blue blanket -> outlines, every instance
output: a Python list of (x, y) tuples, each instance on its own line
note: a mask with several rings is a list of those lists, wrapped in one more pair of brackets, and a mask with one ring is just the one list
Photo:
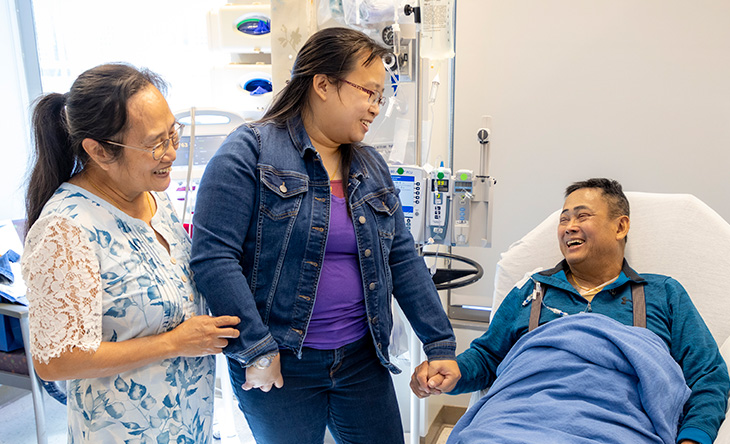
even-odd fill
[(552, 321), (523, 336), (510, 351), (498, 368), (496, 381), (485, 396), (465, 413), (452, 432), (446, 444), (498, 443), (502, 444), (549, 443), (674, 443), (683, 406), (690, 394), (681, 370), (660, 338), (647, 329), (627, 326), (603, 315), (584, 313)]

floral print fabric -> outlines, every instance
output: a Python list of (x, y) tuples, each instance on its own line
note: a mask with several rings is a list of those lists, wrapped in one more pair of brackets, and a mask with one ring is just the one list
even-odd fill
[[(73, 347), (89, 351), (96, 350), (102, 341), (116, 342), (167, 332), (194, 315), (206, 313), (204, 302), (195, 289), (189, 267), (190, 241), (175, 214), (167, 197), (161, 193), (153, 193), (158, 209), (152, 220), (153, 230), (143, 221), (130, 217), (109, 203), (79, 187), (66, 183), (56, 191), (27, 235), (23, 261), (23, 273), (30, 303), (31, 351), (36, 359), (46, 362)], [(214, 356), (193, 358), (178, 357), (164, 360), (111, 377), (74, 380), (67, 383), (69, 443), (206, 443), (210, 440), (214, 395)], [(155, 230), (166, 240), (170, 248), (169, 253), (156, 238)]]

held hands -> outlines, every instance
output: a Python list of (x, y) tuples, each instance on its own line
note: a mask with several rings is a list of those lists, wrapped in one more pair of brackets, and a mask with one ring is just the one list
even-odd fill
[(273, 359), (271, 365), (264, 369), (260, 369), (253, 366), (246, 367), (246, 382), (242, 385), (242, 389), (247, 391), (253, 388), (257, 388), (264, 392), (269, 392), (273, 386), (280, 389), (283, 385), (283, 379), (281, 372), (280, 354), (277, 354)]
[(410, 387), (414, 394), (419, 398), (425, 398), (431, 395), (436, 395), (453, 390), (461, 376), (459, 368), (455, 360), (435, 360), (430, 362), (426, 361), (422, 362), (415, 370), (411, 378)]
[(175, 356), (194, 357), (220, 353), (228, 343), (228, 338), (234, 339), (239, 337), (240, 332), (233, 326), (239, 325), (240, 319), (235, 316), (225, 316), (213, 317), (206, 315), (201, 315), (190, 318), (169, 332), (171, 344), (176, 351)]

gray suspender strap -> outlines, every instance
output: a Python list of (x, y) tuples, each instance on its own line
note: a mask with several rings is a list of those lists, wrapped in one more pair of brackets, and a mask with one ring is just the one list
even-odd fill
[(632, 282), (631, 286), (632, 288), (632, 298), (633, 312), (634, 326), (639, 327), (646, 328), (646, 308), (645, 295), (643, 285)]
[(536, 282), (531, 305), (531, 309), (529, 323), (529, 331), (531, 331), (538, 327), (541, 310), (542, 305), (543, 295), (542, 285), (538, 282)]
[[(631, 282), (632, 292), (632, 301), (634, 326), (639, 327), (646, 328), (646, 305), (643, 285)], [(542, 286), (536, 282), (531, 305), (528, 331), (532, 331), (539, 326), (539, 320), (541, 312), (543, 297), (543, 293)]]

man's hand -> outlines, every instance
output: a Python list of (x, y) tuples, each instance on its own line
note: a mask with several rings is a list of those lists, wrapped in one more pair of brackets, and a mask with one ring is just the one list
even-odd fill
[(270, 391), (272, 387), (281, 388), (283, 385), (283, 379), (281, 372), (280, 354), (277, 354), (273, 359), (271, 365), (265, 369), (259, 369), (253, 366), (247, 367), (246, 370), (246, 381), (242, 386), (242, 390), (249, 390), (253, 388), (257, 388), (264, 392)]
[(461, 376), (459, 368), (455, 360), (435, 360), (430, 362), (425, 361), (416, 368), (412, 376), (410, 384), (411, 389), (416, 396), (420, 398), (425, 398), (431, 395), (436, 395), (453, 390)]

